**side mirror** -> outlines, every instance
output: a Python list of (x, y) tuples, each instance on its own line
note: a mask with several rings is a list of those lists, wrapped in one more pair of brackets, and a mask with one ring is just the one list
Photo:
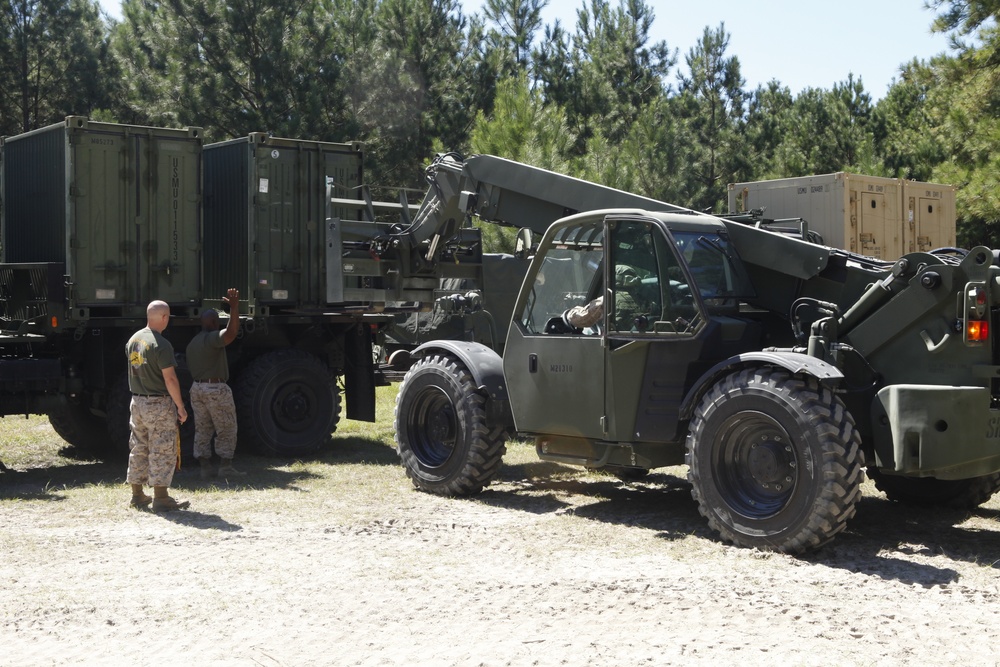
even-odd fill
[(533, 246), (533, 236), (531, 230), (527, 228), (520, 228), (517, 234), (514, 253), (515, 257), (522, 260), (527, 258)]

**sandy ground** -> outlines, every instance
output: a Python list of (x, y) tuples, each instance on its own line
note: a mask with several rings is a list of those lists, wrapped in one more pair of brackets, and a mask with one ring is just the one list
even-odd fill
[(910, 509), (887, 501), (870, 485), (849, 530), (814, 555), (795, 557), (738, 548), (719, 543), (699, 516), (680, 467), (629, 486), (607, 476), (536, 462), (507, 466), (501, 481), (475, 499), (442, 499), (413, 490), (385, 444), (376, 452), (297, 468), (250, 458), (246, 485), (202, 488), (190, 473), (180, 473), (176, 494), (194, 501), (189, 512), (160, 515), (125, 508), (126, 489), (114, 483), (123, 471), (100, 465), (69, 484), (40, 469), (0, 474), (0, 664), (5, 665), (661, 665), (1000, 665), (1000, 506), (995, 499), (974, 514)]

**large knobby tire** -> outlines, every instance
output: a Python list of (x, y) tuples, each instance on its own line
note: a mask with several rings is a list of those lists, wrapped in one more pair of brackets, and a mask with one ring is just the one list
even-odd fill
[(917, 506), (959, 509), (974, 509), (989, 500), (1000, 487), (1000, 472), (963, 480), (944, 480), (930, 477), (918, 478), (887, 474), (873, 468), (868, 468), (868, 475), (873, 481), (877, 489), (883, 492), (889, 500)]
[(83, 403), (66, 403), (58, 408), (51, 410), (47, 415), (49, 422), (53, 429), (61, 438), (74, 447), (103, 457), (113, 453), (114, 449), (108, 435), (105, 419), (91, 413), (89, 406)]
[(299, 349), (283, 349), (268, 353), (252, 361), (236, 380), (234, 390), (237, 413), (239, 440), (261, 454), (283, 457), (300, 457), (312, 455), (330, 441), (340, 419), (341, 398), (335, 379), (324, 362), (314, 355)]
[(864, 462), (855, 422), (841, 400), (811, 377), (792, 376), (781, 369), (757, 368), (736, 372), (714, 385), (699, 403), (690, 426), (686, 446), (692, 494), (709, 525), (725, 539), (741, 546), (795, 553), (819, 547), (845, 528), (847, 521), (854, 516), (862, 482)]
[(414, 486), (424, 491), (447, 496), (466, 496), (478, 493), (490, 484), (500, 469), (505, 451), (506, 434), (504, 428), (488, 424), (485, 407), (485, 397), (479, 393), (467, 368), (461, 361), (447, 354), (434, 354), (416, 362), (407, 373), (400, 386), (395, 406), (395, 424), (397, 452)]

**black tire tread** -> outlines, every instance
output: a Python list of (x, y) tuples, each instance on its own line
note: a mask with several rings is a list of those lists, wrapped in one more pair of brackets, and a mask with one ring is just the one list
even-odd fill
[[(463, 363), (453, 356), (445, 354), (433, 354), (414, 363), (402, 381), (397, 395), (394, 413), (396, 436), (396, 449), (407, 475), (416, 488), (438, 495), (447, 496), (469, 496), (477, 494), (492, 483), (502, 466), (502, 460), (506, 450), (506, 434), (503, 427), (491, 427), (487, 422), (485, 406), (486, 399), (477, 391), (471, 375)], [(457, 382), (465, 403), (472, 440), (467, 457), (460, 471), (446, 480), (439, 482), (428, 481), (418, 474), (419, 461), (406, 439), (405, 417), (401, 422), (400, 406), (415, 373), (432, 366), (439, 367)]]
[(259, 429), (253, 427), (254, 421), (253, 416), (257, 408), (255, 401), (255, 390), (275, 368), (286, 365), (300, 363), (310, 367), (322, 362), (314, 355), (301, 349), (287, 348), (269, 352), (253, 360), (234, 381), (234, 400), (237, 413), (240, 444), (248, 446), (258, 453), (270, 456), (306, 456), (314, 454), (330, 442), (340, 420), (342, 407), (341, 394), (332, 375), (329, 379), (332, 388), (333, 398), (331, 421), (331, 428), (324, 438), (289, 451), (275, 445), (263, 437)]
[(818, 548), (842, 531), (856, 512), (856, 505), (861, 496), (861, 485), (864, 480), (864, 457), (855, 421), (843, 404), (831, 391), (810, 377), (793, 376), (782, 370), (766, 368), (750, 368), (734, 373), (712, 387), (696, 408), (688, 436), (686, 458), (689, 479), (692, 483), (692, 494), (699, 507), (699, 512), (708, 520), (709, 526), (728, 541), (743, 546), (759, 546), (720, 521), (707, 505), (699, 490), (703, 483), (693, 450), (701, 438), (707, 406), (726, 400), (727, 396), (744, 393), (750, 384), (768, 383), (786, 396), (797, 396), (809, 427), (828, 443), (821, 466), (823, 471), (823, 486), (812, 508), (808, 523), (795, 535), (771, 547), (782, 552), (795, 554)]
[(59, 408), (51, 411), (47, 415), (49, 422), (53, 429), (61, 438), (74, 447), (102, 456), (113, 453), (113, 448), (110, 442), (105, 421), (99, 417), (90, 413), (86, 405), (67, 404)]

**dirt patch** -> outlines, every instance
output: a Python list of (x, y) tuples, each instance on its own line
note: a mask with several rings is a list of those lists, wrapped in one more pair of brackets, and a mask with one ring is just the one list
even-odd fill
[[(699, 515), (681, 468), (662, 470), (637, 483), (537, 461), (527, 445), (512, 445), (500, 481), (475, 499), (442, 499), (413, 490), (383, 437), (371, 438), (360, 425), (317, 461), (290, 464), (246, 456), (238, 461), (250, 473), (241, 486), (203, 485), (187, 470), (177, 476), (176, 496), (193, 501), (189, 512), (160, 515), (127, 509), (123, 465), (65, 458), (41, 468), (25, 461), (0, 476), (0, 663), (13, 665), (134, 663), (238, 665), (570, 665), (675, 664), (824, 665), (997, 664), (1000, 651), (1000, 570), (1000, 505), (995, 499), (974, 513), (916, 510), (888, 502), (868, 482), (856, 516), (845, 533), (817, 553), (798, 558), (720, 544)], [(42, 438), (59, 443), (44, 425), (33, 424)]]

